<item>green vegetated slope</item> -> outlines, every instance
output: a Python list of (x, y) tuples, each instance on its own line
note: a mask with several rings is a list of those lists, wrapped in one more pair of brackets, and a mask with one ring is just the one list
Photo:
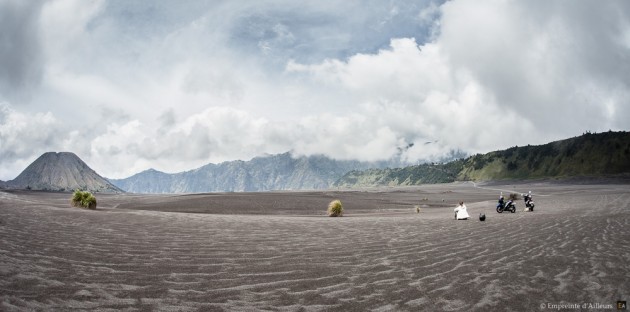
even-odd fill
[(334, 186), (343, 187), (358, 187), (388, 185), (390, 186), (403, 185), (416, 185), (421, 184), (444, 183), (452, 182), (456, 180), (463, 166), (464, 160), (458, 160), (443, 164), (425, 164), (401, 168), (385, 169), (370, 169), (363, 171), (354, 170), (347, 173), (335, 182)]
[(351, 171), (338, 180), (334, 185), (342, 187), (376, 186), (383, 185), (413, 185), (429, 183), (439, 183), (470, 180), (479, 181), (513, 179), (532, 179), (549, 178), (553, 179), (574, 177), (578, 176), (601, 177), (630, 173), (630, 132), (610, 132), (595, 134), (587, 133), (581, 136), (537, 146), (513, 147), (505, 150), (476, 155), (444, 164), (426, 164), (401, 168), (391, 169), (359, 171)]

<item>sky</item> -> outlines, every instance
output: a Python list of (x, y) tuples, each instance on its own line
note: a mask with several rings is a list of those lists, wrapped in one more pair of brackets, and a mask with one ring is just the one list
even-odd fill
[(150, 168), (172, 173), (194, 169), (209, 163), (250, 159), (257, 156), (290, 152), (296, 156), (319, 154), (337, 159), (384, 160), (397, 155), (410, 162), (437, 161), (455, 149), (472, 154), (531, 144), (542, 144), (591, 132), (630, 130), (630, 1), (546, 1), (474, 0), (432, 1), (363, 0), (299, 1), (282, 0), (200, 1), (53, 0), (45, 1), (0, 0), (0, 180), (11, 180), (45, 151), (73, 151), (101, 175), (110, 178), (124, 178)]

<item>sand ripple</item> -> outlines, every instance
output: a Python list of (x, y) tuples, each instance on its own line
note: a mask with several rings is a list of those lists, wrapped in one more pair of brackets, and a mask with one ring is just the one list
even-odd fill
[(582, 187), (579, 192), (571, 192), (573, 186), (541, 186), (534, 190), (544, 195), (536, 198), (538, 212), (493, 214), (491, 199), (470, 203), (471, 216), (485, 209), (488, 221), (452, 221), (452, 208), (437, 208), (424, 214), (407, 213), (363, 215), (340, 218), (275, 215), (217, 215), (107, 209), (92, 211), (65, 208), (47, 204), (45, 199), (11, 194), (0, 197), (0, 311), (56, 310), (125, 311), (331, 311), (471, 311), (538, 310), (542, 303), (597, 303), (613, 304), (618, 300), (630, 299), (627, 278), (630, 274), (630, 191), (620, 186)]

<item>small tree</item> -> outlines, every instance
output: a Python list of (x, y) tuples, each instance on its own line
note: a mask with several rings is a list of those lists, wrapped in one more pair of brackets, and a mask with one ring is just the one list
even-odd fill
[(333, 201), (329, 203), (327, 212), (329, 217), (341, 217), (343, 213), (343, 208), (342, 204), (340, 200), (333, 200)]
[(71, 201), (71, 205), (74, 207), (81, 207), (89, 209), (96, 209), (97, 203), (96, 199), (93, 194), (87, 191), (75, 190), (72, 197)]

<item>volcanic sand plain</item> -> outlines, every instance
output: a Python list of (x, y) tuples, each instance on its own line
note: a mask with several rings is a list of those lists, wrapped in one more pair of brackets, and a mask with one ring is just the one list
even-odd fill
[[(579, 304), (581, 310), (616, 310), (617, 300), (630, 301), (630, 188), (628, 184), (532, 183), (475, 185), (471, 182), (410, 187), (300, 192), (230, 193), (169, 195), (97, 194), (98, 210), (89, 210), (70, 207), (68, 193), (0, 191), (0, 310), (7, 311), (423, 311), (534, 311), (572, 309)], [(499, 194), (521, 193), (533, 191), (536, 211), (524, 213), (522, 200), (517, 201), (517, 213), (497, 213), (494, 208)], [(340, 218), (325, 217), (326, 205), (333, 199), (341, 199), (346, 213)], [(471, 220), (453, 221), (453, 209), (460, 199), (467, 203)], [(486, 222), (478, 221), (479, 213), (486, 213)]]

